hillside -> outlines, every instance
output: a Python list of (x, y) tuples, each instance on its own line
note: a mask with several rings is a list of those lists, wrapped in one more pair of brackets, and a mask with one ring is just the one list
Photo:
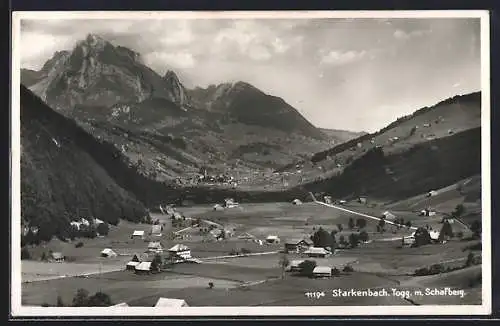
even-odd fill
[(333, 141), (334, 144), (340, 144), (362, 136), (368, 134), (365, 132), (355, 132), (346, 130), (330, 129), (320, 128), (320, 129), (329, 139)]
[(355, 160), (361, 157), (368, 151), (376, 147), (382, 148), (385, 153), (393, 153), (404, 152), (416, 145), (438, 139), (451, 136), (462, 131), (480, 127), (481, 123), (481, 98), (480, 93), (472, 93), (467, 95), (457, 96), (443, 101), (431, 107), (425, 107), (408, 116), (402, 117), (375, 133), (367, 134), (338, 145), (325, 151), (314, 154), (310, 159), (296, 162), (278, 169), (277, 172), (296, 172), (299, 166), (304, 179), (310, 181), (320, 178), (328, 177), (342, 173), (343, 169)]
[(278, 167), (308, 156), (332, 146), (329, 138), (310, 123), (282, 99), (266, 94), (249, 84), (240, 82), (193, 90), (186, 89), (175, 72), (170, 70), (161, 76), (145, 65), (138, 52), (109, 42), (97, 35), (88, 35), (86, 39), (79, 41), (71, 51), (60, 51), (47, 61), (40, 71), (22, 69), (21, 81), (50, 106), (67, 117), (73, 119), (89, 133), (112, 144), (126, 156), (146, 177), (161, 181), (181, 178), (188, 179), (197, 173), (202, 166), (208, 166), (217, 173), (226, 173), (234, 167), (233, 174)]
[(481, 170), (481, 128), (473, 128), (450, 136), (414, 145), (406, 151), (394, 152), (386, 152), (381, 148), (373, 148), (347, 166), (341, 174), (306, 184), (302, 188), (313, 191), (324, 191), (338, 198), (345, 198), (366, 195), (371, 197), (390, 201), (407, 198), (412, 196), (448, 186), (460, 180), (479, 174)]
[(102, 151), (112, 160), (113, 153), (88, 137), (71, 121), (58, 114), (49, 108), (38, 98), (21, 85), (21, 181), (22, 219), (25, 223), (39, 227), (41, 233), (47, 238), (55, 234), (64, 235), (70, 219), (75, 217), (78, 209), (115, 225), (121, 217), (133, 221), (139, 221), (147, 214), (144, 205), (132, 194), (116, 183), (105, 168), (95, 158), (96, 152)]

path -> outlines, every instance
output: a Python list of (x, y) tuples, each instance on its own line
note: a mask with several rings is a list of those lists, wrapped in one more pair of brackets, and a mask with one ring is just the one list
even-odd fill
[[(381, 218), (354, 211), (340, 207), (335, 205), (329, 204), (316, 200), (316, 199), (312, 193), (310, 193), (315, 203), (329, 207), (360, 216), (369, 218), (375, 220), (379, 221), (382, 220)], [(398, 226), (400, 225), (391, 221), (385, 220), (385, 223), (388, 224)], [(410, 229), (417, 230), (417, 227), (416, 227), (411, 226)]]

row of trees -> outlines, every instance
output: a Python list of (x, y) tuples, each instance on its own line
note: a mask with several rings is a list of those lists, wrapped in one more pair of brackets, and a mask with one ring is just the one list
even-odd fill
[[(73, 240), (77, 238), (94, 238), (98, 235), (102, 235), (106, 236), (109, 232), (109, 224), (105, 222), (104, 223), (96, 224), (89, 222), (91, 224), (88, 226), (84, 225), (80, 225), (80, 229), (72, 225), (68, 225), (66, 229), (60, 232), (58, 237), (65, 242), (68, 239)], [(29, 229), (27, 233), (22, 235), (21, 240), (21, 246), (30, 245), (39, 245), (43, 241), (50, 241), (51, 237), (49, 239), (41, 227), (37, 232), (32, 231), (34, 230)]]
[(345, 235), (340, 235), (338, 238), (338, 242), (336, 236), (338, 231), (334, 230), (329, 233), (321, 227), (310, 237), (315, 247), (331, 248), (333, 250), (338, 247), (339, 244), (343, 246), (357, 247), (360, 242), (365, 242), (369, 240), (368, 232), (362, 231), (359, 233), (351, 233), (346, 240)]
[[(95, 293), (94, 295), (90, 296), (88, 291), (84, 289), (78, 289), (74, 297), (70, 306), (75, 307), (101, 307), (112, 306), (113, 304), (109, 295), (105, 293), (100, 291)], [(61, 296), (58, 296), (57, 298), (56, 307), (62, 307), (67, 306), (63, 301)], [(48, 304), (44, 304), (41, 306), (49, 306)]]

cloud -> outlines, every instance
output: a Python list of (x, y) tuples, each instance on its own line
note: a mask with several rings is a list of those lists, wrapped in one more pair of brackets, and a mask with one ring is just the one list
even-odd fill
[(409, 32), (406, 32), (400, 29), (396, 29), (398, 30), (394, 31), (393, 35), (396, 39), (405, 40), (415, 37), (421, 37), (431, 33), (431, 30), (417, 30)]
[(38, 19), (22, 21), (21, 50), (21, 63), (24, 68), (39, 69), (56, 51), (72, 49), (77, 41), (92, 33), (100, 35), (114, 44), (124, 46), (140, 53), (145, 63), (160, 74), (171, 68), (189, 82), (190, 87), (240, 80), (250, 82), (267, 93), (281, 97), (287, 102), (296, 104), (313, 124), (329, 128), (345, 128), (355, 130), (376, 130), (388, 123), (391, 119), (454, 94), (477, 90), (480, 86), (480, 27), (477, 19), (256, 19), (154, 19), (143, 20), (129, 19), (100, 19), (70, 20)]
[(185, 51), (179, 52), (152, 52), (144, 56), (144, 60), (148, 65), (160, 67), (169, 65), (173, 67), (184, 69), (185, 68), (190, 68), (195, 67), (196, 61), (192, 53)]
[(330, 51), (321, 55), (320, 63), (330, 65), (344, 65), (352, 63), (361, 60), (367, 56), (367, 51), (363, 50), (359, 51), (339, 51), (333, 50), (335, 51)]

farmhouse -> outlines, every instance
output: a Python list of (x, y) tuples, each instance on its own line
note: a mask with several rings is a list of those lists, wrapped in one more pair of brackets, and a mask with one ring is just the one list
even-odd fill
[(108, 248), (106, 248), (101, 251), (101, 256), (104, 257), (108, 258), (109, 257), (117, 257), (116, 251), (115, 253), (112, 249)]
[(412, 246), (415, 242), (415, 237), (413, 236), (409, 236), (407, 237), (403, 237), (403, 246)]
[(148, 248), (147, 250), (148, 252), (157, 253), (161, 253), (163, 252), (163, 248), (160, 242), (158, 241), (153, 241), (148, 244)]
[(316, 266), (313, 271), (313, 277), (318, 278), (331, 277), (332, 275), (331, 268), (326, 266)]
[(386, 211), (382, 213), (382, 218), (385, 218), (387, 220), (391, 220), (391, 221), (395, 219), (396, 217), (395, 215), (388, 211)]
[(332, 253), (324, 248), (316, 247), (311, 247), (303, 253), (310, 257), (316, 257), (323, 258), (328, 256)]
[(141, 255), (141, 257), (139, 257), (136, 253), (131, 260), (126, 265), (126, 270), (135, 270), (135, 267), (142, 261), (149, 260), (149, 256), (147, 255)]
[(330, 196), (324, 196), (324, 202), (327, 204), (332, 204), (332, 197)]
[(439, 238), (440, 232), (434, 230), (430, 230), (429, 233), (431, 240), (435, 242), (439, 240)]
[(137, 274), (146, 273), (150, 273), (152, 270), (152, 262), (148, 261), (149, 262), (144, 261), (142, 262), (141, 262), (135, 266), (135, 273)]
[(420, 213), (421, 216), (432, 216), (436, 215), (436, 212), (432, 210), (429, 208), (422, 210)]
[(105, 222), (97, 218), (94, 218), (93, 221), (94, 225), (98, 226), (99, 225), (104, 223)]
[(90, 226), (90, 222), (86, 219), (85, 218), (81, 218), (74, 221), (70, 222), (70, 225), (74, 227), (78, 230), (79, 230), (83, 227), (88, 227)]
[(63, 254), (60, 252), (52, 252), (51, 255), (51, 260), (57, 262), (64, 262), (65, 258)]
[(248, 233), (243, 233), (241, 234), (237, 237), (238, 239), (247, 240), (252, 240), (256, 237)]
[(180, 212), (174, 211), (172, 214), (172, 219), (177, 220), (182, 220), (183, 218), (182, 214), (178, 213)]
[(298, 272), (300, 271), (300, 267), (298, 266), (305, 260), (292, 260), (290, 263), (289, 267), (291, 272)]
[(287, 240), (284, 245), (285, 251), (286, 252), (288, 253), (293, 252), (299, 253), (304, 251), (308, 249), (308, 248), (312, 246), (312, 241), (308, 239), (290, 239), (292, 240)]
[(151, 234), (154, 236), (161, 236), (162, 234), (162, 226), (158, 224), (159, 225), (152, 225)]
[(366, 204), (367, 200), (368, 199), (364, 196), (360, 196), (358, 199), (358, 202), (362, 204)]
[(269, 235), (266, 239), (266, 243), (271, 244), (279, 244), (280, 242), (280, 240), (278, 236), (274, 235)]
[(142, 230), (135, 230), (132, 235), (132, 239), (144, 239), (144, 233), (146, 233)]
[(231, 198), (227, 198), (223, 201), (225, 201), (225, 207), (230, 208), (238, 207), (239, 205), (238, 203), (234, 201), (235, 200)]
[(188, 307), (188, 305), (186, 301), (181, 299), (177, 299), (167, 298), (160, 297), (155, 305), (155, 307), (175, 307), (173, 308), (182, 307)]
[(219, 204), (215, 204), (213, 207), (213, 210), (216, 211), (220, 211), (224, 210), (224, 207)]
[(298, 199), (294, 199), (292, 202), (293, 205), (301, 205), (302, 203), (303, 202)]
[(427, 193), (427, 197), (431, 197), (437, 195), (437, 192), (433, 190), (432, 190)]
[(191, 257), (191, 253), (190, 248), (185, 245), (181, 244), (177, 244), (168, 250), (170, 255), (172, 256), (176, 256), (185, 259), (190, 259)]

